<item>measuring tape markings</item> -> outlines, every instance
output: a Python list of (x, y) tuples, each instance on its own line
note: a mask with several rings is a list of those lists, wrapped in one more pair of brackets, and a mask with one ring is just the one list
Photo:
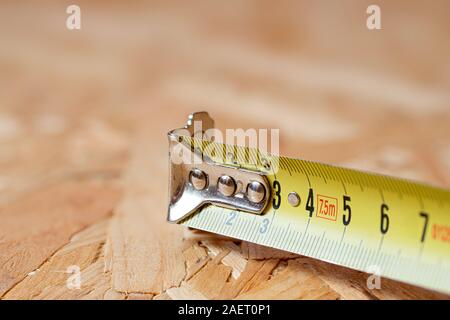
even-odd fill
[[(394, 264), (392, 262), (390, 268), (387, 268), (383, 275), (396, 279), (423, 285), (423, 281), (427, 281), (429, 285), (427, 287), (438, 289), (444, 284), (439, 279), (448, 274), (449, 271), (436, 264), (430, 273), (421, 273), (429, 276), (414, 280), (414, 277), (418, 274), (414, 270), (410, 270), (412, 265), (412, 261), (404, 257), (397, 256), (397, 263), (398, 267), (392, 273), (391, 269)], [(364, 271), (366, 271), (366, 266), (369, 265), (369, 255), (374, 252), (374, 250), (368, 249), (362, 249), (363, 253), (362, 257), (365, 258), (365, 262), (359, 266), (354, 264), (340, 261), (333, 261), (330, 255), (334, 252), (337, 246), (337, 241), (330, 239), (326, 239), (333, 243), (333, 250), (328, 252), (325, 257), (317, 256), (322, 260)], [(199, 225), (196, 223), (189, 224), (189, 226), (207, 231), (218, 233), (247, 241), (254, 242), (254, 240), (242, 233), (237, 232), (232, 228), (227, 230), (223, 228), (218, 232), (214, 225), (210, 223), (207, 225)], [(273, 247), (284, 250), (286, 248), (278, 242), (276, 238), (271, 237), (271, 238), (262, 239), (257, 242), (260, 244)], [(223, 217), (217, 216), (217, 210), (205, 209), (201, 213), (210, 213), (209, 217), (211, 221), (220, 224)], [(280, 227), (275, 225), (271, 230), (277, 235), (280, 236)], [(308, 256), (308, 254), (299, 249), (298, 247), (291, 251)], [(257, 229), (258, 225), (251, 222), (253, 231)], [(383, 254), (385, 256), (393, 258), (393, 255)], [(223, 212), (230, 211), (227, 209), (223, 209)], [(311, 240), (310, 236), (308, 236), (307, 240)], [(297, 245), (302, 245), (299, 241)]]
[[(441, 225), (444, 229), (450, 225), (448, 208), (450, 193), (436, 188), (416, 184), (393, 178), (301, 160), (296, 160), (283, 157), (276, 158), (279, 168), (278, 173), (265, 169), (261, 160), (263, 156), (256, 150), (236, 146), (233, 150), (236, 168), (242, 168), (265, 171), (272, 190), (270, 205), (265, 215), (260, 216), (234, 210), (208, 206), (182, 223), (188, 226), (308, 256), (366, 272), (370, 266), (379, 266), (383, 276), (420, 285), (437, 290), (449, 292), (450, 284), (449, 274), (450, 250), (443, 236), (436, 235), (435, 224)], [(300, 206), (292, 207), (286, 200), (286, 196), (291, 190), (300, 194)], [(419, 219), (423, 220), (422, 226), (415, 218), (414, 211)]]

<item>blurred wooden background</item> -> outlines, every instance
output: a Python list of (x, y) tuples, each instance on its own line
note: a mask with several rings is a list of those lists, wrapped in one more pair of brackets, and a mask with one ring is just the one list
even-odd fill
[[(366, 29), (366, 8), (374, 1), (201, 1), (107, 1), (76, 1), (81, 8), (81, 31), (66, 29), (67, 7), (73, 2), (1, 2), (0, 9), (0, 298), (176, 299), (181, 298), (328, 298), (332, 299), (444, 298), (448, 297), (383, 279), (382, 290), (368, 290), (365, 285), (366, 275), (273, 250), (203, 234), (193, 233), (165, 223), (167, 190), (167, 160), (166, 131), (183, 124), (190, 111), (208, 110), (221, 128), (280, 128), (282, 154), (410, 178), (449, 188), (450, 177), (450, 2), (445, 0), (375, 1), (381, 7), (382, 31)], [(81, 289), (67, 289), (68, 266), (81, 267)]]

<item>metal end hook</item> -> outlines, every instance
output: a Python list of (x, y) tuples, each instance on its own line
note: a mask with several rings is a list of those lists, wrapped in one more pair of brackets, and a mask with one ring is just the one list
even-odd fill
[(262, 214), (269, 200), (269, 183), (263, 173), (229, 166), (211, 161), (207, 156), (202, 154), (188, 143), (180, 142), (180, 136), (187, 136), (211, 141), (207, 130), (214, 128), (214, 121), (207, 112), (197, 112), (189, 115), (187, 123), (183, 128), (173, 130), (168, 133), (169, 141), (169, 203), (167, 220), (172, 223), (176, 223), (188, 217), (205, 204), (210, 204), (257, 214)]
[(210, 137), (207, 130), (214, 128), (214, 121), (206, 111), (202, 111), (200, 112), (196, 112), (189, 114), (186, 124), (183, 128), (175, 129), (169, 132), (168, 135), (186, 136), (209, 140)]

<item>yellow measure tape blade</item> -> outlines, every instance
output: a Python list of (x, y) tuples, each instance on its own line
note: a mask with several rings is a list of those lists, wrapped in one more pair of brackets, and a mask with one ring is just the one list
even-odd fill
[[(271, 187), (269, 206), (263, 216), (210, 205), (204, 208), (181, 223), (187, 226), (307, 256), (365, 272), (374, 273), (389, 278), (443, 292), (450, 293), (450, 191), (395, 178), (301, 160), (282, 157), (264, 157), (256, 150), (239, 147), (232, 147), (231, 165), (241, 168), (265, 171)], [(224, 158), (209, 150), (225, 150), (224, 146), (204, 141), (197, 141), (200, 151), (219, 163)], [(294, 192), (290, 202), (287, 196)], [(278, 170), (272, 170), (275, 162)], [(195, 141), (185, 137), (186, 141)]]

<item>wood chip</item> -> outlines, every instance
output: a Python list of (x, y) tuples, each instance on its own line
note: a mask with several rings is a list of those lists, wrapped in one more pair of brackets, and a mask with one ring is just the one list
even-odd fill
[(194, 289), (209, 299), (214, 299), (218, 297), (221, 291), (228, 279), (231, 273), (232, 269), (229, 267), (222, 264), (217, 264), (213, 261), (211, 261), (203, 268), (190, 280), (188, 282)]
[(236, 299), (306, 299), (327, 298), (336, 299), (340, 296), (335, 292), (324, 282), (319, 278), (310, 270), (306, 268), (297, 260), (290, 260), (286, 269), (277, 274), (277, 275), (244, 293), (239, 295)]
[(228, 250), (230, 254), (228, 254), (223, 258), (222, 263), (232, 268), (232, 274), (233, 278), (237, 279), (241, 273), (245, 268), (247, 261), (241, 254), (241, 250), (238, 245), (237, 245), (231, 241), (217, 241), (206, 240), (200, 242), (209, 249), (213, 255), (217, 255), (224, 250)]
[(246, 241), (242, 241), (241, 246), (242, 254), (245, 258), (250, 259), (290, 259), (298, 257), (299, 255), (281, 250), (252, 243)]
[(315, 272), (316, 275), (330, 286), (335, 291), (339, 293), (341, 299), (355, 300), (366, 300), (375, 298), (374, 296), (367, 292), (365, 282), (361, 281), (361, 272), (355, 271), (328, 263), (305, 257), (300, 257), (298, 261)]
[(225, 285), (220, 294), (220, 299), (231, 299), (235, 298), (238, 294), (246, 292), (263, 282), (269, 279), (271, 273), (278, 263), (278, 260), (274, 259), (270, 259), (268, 260), (249, 260), (244, 271), (240, 275), (238, 279), (232, 279)]
[(199, 243), (194, 243), (192, 246), (182, 252), (184, 257), (188, 273), (191, 268), (199, 262), (204, 259), (208, 257), (208, 255), (205, 248), (199, 245), (197, 244)]

